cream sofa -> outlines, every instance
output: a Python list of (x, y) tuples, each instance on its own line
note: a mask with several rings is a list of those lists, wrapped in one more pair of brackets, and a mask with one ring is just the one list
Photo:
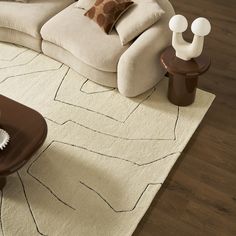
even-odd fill
[(163, 76), (165, 72), (161, 67), (159, 58), (161, 53), (171, 42), (171, 33), (168, 29), (168, 23), (170, 18), (174, 15), (174, 11), (168, 0), (156, 0), (159, 4), (166, 12), (164, 16), (155, 24), (143, 33), (133, 42), (126, 46), (122, 46), (118, 35), (115, 30), (110, 35), (106, 35), (95, 23), (83, 15), (85, 10), (75, 8), (75, 2), (71, 0), (30, 0), (30, 3), (25, 4), (12, 2), (0, 2), (0, 40), (22, 45), (43, 53), (69, 66), (79, 73), (93, 81), (100, 84), (111, 87), (118, 87), (119, 92), (128, 97), (133, 97), (138, 95), (153, 87)]
[(36, 51), (41, 51), (42, 38), (40, 34), (40, 30), (45, 23), (52, 17), (72, 3), (74, 3), (74, 0), (30, 0), (30, 2), (26, 4), (25, 3), (6, 1), (0, 1), (0, 41), (8, 42), (21, 45), (32, 49)]

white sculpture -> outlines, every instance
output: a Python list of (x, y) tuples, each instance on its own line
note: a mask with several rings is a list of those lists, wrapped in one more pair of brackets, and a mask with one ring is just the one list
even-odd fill
[(5, 131), (1, 129), (0, 130), (0, 150), (3, 150), (7, 145), (10, 139), (10, 138), (9, 134)]
[(191, 43), (186, 42), (183, 38), (182, 33), (187, 30), (188, 24), (187, 20), (184, 16), (180, 15), (176, 15), (171, 18), (171, 19), (169, 23), (169, 28), (170, 26), (171, 31), (173, 31), (172, 41), (172, 45), (176, 52), (176, 56), (181, 59), (187, 61), (188, 61), (201, 55), (203, 49), (204, 41), (204, 37), (210, 33), (211, 29), (211, 25), (209, 21), (205, 18), (201, 17), (196, 19), (192, 24), (191, 29), (194, 34), (193, 42)]

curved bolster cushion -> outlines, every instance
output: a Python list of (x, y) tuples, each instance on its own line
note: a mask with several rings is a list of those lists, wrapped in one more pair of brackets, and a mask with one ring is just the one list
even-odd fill
[(118, 79), (117, 77), (118, 88), (121, 94), (128, 97), (134, 97), (150, 89), (158, 83), (164, 76), (165, 72), (160, 63), (160, 56), (162, 52), (165, 48), (171, 44), (171, 32), (168, 27), (168, 23), (170, 19), (174, 14), (174, 10), (172, 6), (168, 0), (156, 0), (165, 13), (158, 22), (157, 22), (140, 35), (128, 49), (124, 52), (119, 61), (118, 66)]

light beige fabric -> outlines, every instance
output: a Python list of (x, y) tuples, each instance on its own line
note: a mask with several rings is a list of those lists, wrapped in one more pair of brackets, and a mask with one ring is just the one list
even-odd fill
[(42, 50), (44, 54), (61, 62), (62, 62), (70, 67), (90, 80), (102, 85), (104, 85), (110, 87), (117, 87), (117, 73), (109, 72), (105, 72), (97, 69), (88, 65), (80, 60), (74, 56), (69, 52), (61, 47), (51, 43), (44, 40), (43, 39), (42, 46)]
[(28, 3), (28, 0), (16, 0), (16, 2), (19, 2)]
[(135, 4), (132, 5), (121, 17), (117, 22), (115, 27), (119, 35), (122, 45), (126, 45), (129, 42), (134, 39), (151, 26), (159, 20), (164, 13), (163, 9), (158, 5), (156, 0), (136, 0)]
[(48, 126), (48, 136), (46, 142), (25, 167), (8, 178), (8, 182), (0, 195), (1, 209), (1, 216), (0, 233), (2, 227), (5, 236), (34, 236), (38, 235), (61, 236), (130, 236), (145, 213), (169, 172), (204, 116), (214, 98), (212, 94), (197, 89), (196, 102), (192, 106), (179, 108), (169, 103), (166, 96), (168, 83), (166, 79), (160, 82), (156, 88), (134, 99), (129, 99), (120, 95), (118, 91), (97, 85), (89, 81), (64, 65), (45, 56), (26, 49), (0, 43), (0, 93), (37, 110), (46, 118)]
[[(43, 39), (65, 49), (82, 62), (100, 71), (116, 72), (118, 62), (118, 71), (117, 76), (118, 80), (117, 85), (122, 94), (129, 97), (134, 97), (146, 91), (155, 85), (163, 76), (165, 72), (159, 61), (161, 52), (171, 43), (171, 33), (168, 28), (168, 21), (175, 12), (168, 0), (159, 0), (158, 3), (166, 12), (162, 19), (147, 30), (130, 46), (122, 47), (118, 35), (113, 32), (112, 35), (107, 36), (94, 24), (83, 16), (84, 10), (74, 8), (76, 3), (71, 5), (44, 25), (41, 31)], [(103, 79), (102, 81), (96, 80), (97, 83), (103, 84)], [(49, 51), (48, 55), (57, 54)], [(95, 81), (92, 76), (91, 80)], [(105, 86), (109, 83), (104, 83)]]
[(1, 3), (1, 1), (10, 2), (17, 2), (28, 3), (28, 0), (0, 0)]
[(31, 0), (29, 3), (25, 4), (18, 2), (0, 2), (0, 27), (12, 29), (22, 32), (36, 38), (41, 38), (40, 34), (40, 30), (43, 24), (60, 11), (64, 8), (70, 4), (74, 2), (74, 0)]
[[(159, 62), (160, 55), (163, 49), (170, 44), (171, 34), (168, 28), (168, 22), (170, 18), (174, 13), (173, 9), (167, 0), (158, 0), (159, 5), (168, 13), (157, 23), (147, 30), (131, 45), (121, 46), (119, 37), (114, 31), (111, 36), (106, 35), (94, 24), (90, 20), (83, 16), (84, 11), (75, 7), (76, 2), (64, 10), (45, 24), (42, 30), (42, 34), (45, 40), (64, 49), (59, 52), (52, 52), (54, 47), (50, 47), (48, 55), (61, 60), (87, 76), (91, 75), (91, 80), (104, 85), (118, 87), (120, 92), (126, 96), (133, 97), (144, 92), (152, 87), (161, 79), (165, 72)], [(41, 0), (33, 0), (27, 4), (0, 2), (0, 40), (23, 45), (37, 51), (41, 51), (39, 29), (44, 22), (53, 14), (72, 2), (72, 0), (51, 0), (44, 2)], [(68, 62), (64, 61), (67, 57), (63, 58), (64, 52), (68, 57)], [(26, 9), (22, 6), (28, 5)], [(115, 83), (117, 74), (117, 84)], [(104, 79), (101, 78), (104, 73)], [(97, 77), (95, 72), (98, 72)], [(77, 67), (76, 62), (79, 63)]]
[(84, 16), (84, 10), (73, 7), (76, 3), (71, 5), (65, 9), (57, 15), (48, 21), (42, 28), (41, 32), (43, 39), (54, 44), (59, 46), (65, 49), (71, 53), (77, 58), (87, 64), (97, 69), (109, 72), (116, 72), (118, 62), (121, 56), (127, 49), (130, 45), (124, 46), (121, 45), (119, 37), (115, 31), (108, 35), (103, 32), (98, 25), (97, 25), (87, 17)]
[(24, 46), (25, 47), (32, 49), (36, 51), (41, 51), (41, 39), (37, 38), (35, 38), (29, 35), (22, 32), (10, 29), (0, 27), (0, 41), (12, 43)]
[(95, 4), (96, 0), (79, 0), (75, 5), (75, 7), (80, 8), (86, 10), (88, 10)]
[(10, 1), (13, 2), (17, 2), (28, 3), (28, 0), (0, 0), (1, 3), (1, 1), (10, 2)]
[(160, 6), (165, 12), (162, 18), (156, 23), (137, 38), (137, 39), (121, 57), (119, 61), (118, 68), (118, 77), (117, 81), (119, 90), (123, 95), (130, 97), (134, 97), (147, 90), (151, 88), (161, 79), (162, 79), (165, 72), (163, 68), (160, 63), (160, 56), (162, 52), (165, 48), (171, 44), (171, 32), (168, 27), (168, 23), (170, 19), (174, 14), (173, 8), (168, 0), (159, 0), (157, 1)]

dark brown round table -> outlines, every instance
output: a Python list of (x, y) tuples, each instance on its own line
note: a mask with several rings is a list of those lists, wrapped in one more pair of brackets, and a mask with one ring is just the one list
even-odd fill
[(193, 103), (195, 99), (196, 92), (198, 81), (198, 77), (209, 69), (211, 64), (211, 61), (209, 57), (203, 54), (197, 58), (194, 58), (189, 61), (185, 61), (181, 59), (176, 57), (175, 51), (171, 45), (164, 51), (161, 56), (161, 62), (162, 64), (168, 72), (169, 82), (168, 95), (168, 99), (174, 104), (180, 106), (187, 106)]
[(0, 96), (0, 109), (1, 113), (0, 120), (0, 127), (8, 132), (10, 136), (10, 141), (4, 150), (0, 150), (0, 189), (3, 189), (6, 183), (6, 177), (20, 169), (32, 156), (41, 146), (44, 142), (46, 138), (47, 134), (47, 125), (45, 119), (36, 111), (21, 104), (1, 95)]

